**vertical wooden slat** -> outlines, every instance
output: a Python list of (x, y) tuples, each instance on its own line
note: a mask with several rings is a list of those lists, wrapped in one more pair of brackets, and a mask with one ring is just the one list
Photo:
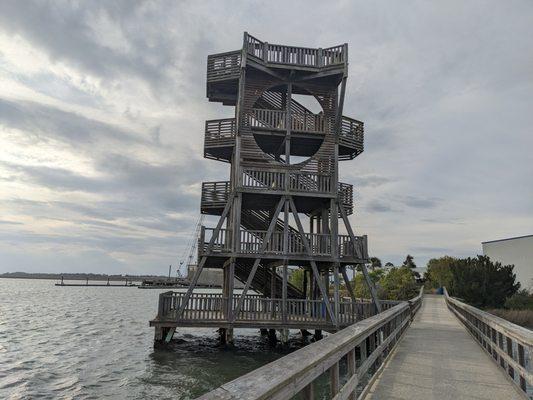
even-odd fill
[[(347, 357), (347, 370), (348, 368), (347, 375), (348, 379), (349, 379), (355, 375), (356, 375), (356, 355), (355, 348), (348, 352)], [(349, 400), (356, 400), (357, 396), (356, 391), (356, 389), (349, 394), (348, 399)], [(357, 387), (357, 383), (356, 382), (355, 387)]]
[(340, 388), (339, 367), (339, 363), (338, 361), (329, 369), (330, 375), (330, 393), (331, 397), (333, 397), (338, 393)]

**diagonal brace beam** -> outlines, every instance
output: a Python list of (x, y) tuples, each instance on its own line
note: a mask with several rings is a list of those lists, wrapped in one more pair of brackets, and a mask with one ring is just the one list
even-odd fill
[[(189, 286), (182, 303), (179, 308), (177, 314), (177, 319), (180, 319), (186, 307), (194, 289), (195, 288), (208, 256), (203, 256), (198, 265), (192, 280)], [(222, 213), (220, 218), (207, 247), (207, 253), (210, 252), (226, 218), (231, 208), (233, 198), (235, 193), (232, 193), (229, 197), (225, 207)]]
[[(381, 311), (381, 305), (379, 301), (375, 287), (369, 275), (366, 265), (362, 262), (361, 267), (366, 282), (371, 294), (371, 296), (376, 307), (377, 312), (380, 313)], [(340, 211), (342, 218), (348, 233), (354, 246), (356, 245), (356, 239), (353, 231), (348, 219), (342, 203), (338, 201), (338, 207)], [(362, 249), (358, 246), (359, 247), (355, 247), (356, 251), (358, 257), (363, 258)]]
[[(320, 278), (320, 275), (315, 261), (311, 259), (310, 263), (315, 279), (323, 298), (329, 315), (333, 323), (336, 325), (337, 323), (336, 319), (323, 282)], [(294, 217), (303, 242), (305, 248), (309, 255), (312, 256), (312, 251), (304, 231), (303, 226), (300, 219), (293, 199), (289, 196), (290, 207), (292, 211)]]
[[(258, 268), (261, 258), (257, 258), (254, 262), (252, 269), (249, 275), (242, 293), (240, 297), (239, 296), (239, 301), (233, 313), (233, 321), (234, 321), (241, 309), (246, 295), (251, 285), (253, 279)], [(269, 227), (262, 244), (259, 253), (263, 253), (266, 249), (268, 243), (276, 225), (278, 217), (281, 211), (282, 207), (285, 202), (285, 198), (286, 197), (282, 196), (278, 204), (271, 221)]]
[(341, 273), (345, 282), (346, 287), (352, 300), (355, 304), (356, 300), (356, 298), (355, 293), (347, 274), (345, 265), (340, 265)]

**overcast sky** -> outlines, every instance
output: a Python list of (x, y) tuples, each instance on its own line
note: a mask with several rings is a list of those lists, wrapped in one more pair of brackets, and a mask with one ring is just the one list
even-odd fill
[(177, 264), (199, 217), (200, 181), (227, 179), (227, 165), (202, 159), (204, 120), (232, 116), (233, 109), (205, 100), (205, 71), (207, 54), (240, 49), (244, 30), (267, 42), (314, 47), (327, 47), (348, 42), (350, 67), (344, 114), (365, 121), (365, 152), (354, 161), (341, 163), (341, 180), (355, 184), (357, 211), (351, 218), (358, 234), (368, 233), (371, 254), (399, 264), (409, 252), (421, 266), (431, 257), (447, 254), (461, 257), (481, 253), (480, 241), (533, 233), (533, 1), (260, 1), (187, 1), (179, 2), (89, 1), (83, 2), (3, 0), (0, 4), (0, 271), (84, 271), (114, 273), (165, 273), (168, 264)]

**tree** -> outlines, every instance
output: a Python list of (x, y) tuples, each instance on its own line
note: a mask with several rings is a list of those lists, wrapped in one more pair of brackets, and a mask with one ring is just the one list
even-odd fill
[(290, 275), (288, 279), (289, 283), (296, 287), (297, 288), (303, 291), (304, 281), (304, 269), (300, 268), (296, 268)]
[(394, 264), (392, 262), (388, 262), (384, 265), (387, 267), (394, 267)]
[[(378, 269), (369, 272), (370, 278), (376, 287), (379, 299), (400, 300), (407, 300), (416, 296), (419, 290), (411, 270), (405, 267), (393, 268), (388, 272), (382, 269)], [(369, 299), (371, 296), (364, 276), (360, 273), (355, 276), (353, 283), (356, 297)]]
[(450, 287), (453, 277), (451, 267), (452, 264), (458, 260), (454, 257), (446, 256), (441, 257), (428, 260), (427, 269), (425, 276), (426, 281), (429, 288)]
[(406, 258), (402, 265), (409, 268), (416, 268), (416, 265), (413, 260), (414, 260), (414, 257), (409, 254), (406, 257)]
[(519, 310), (533, 310), (533, 294), (531, 294), (525, 289), (521, 289), (513, 295), (506, 300), (504, 305), (506, 309)]
[(460, 259), (453, 261), (450, 265), (452, 276), (449, 289), (451, 295), (458, 297), (470, 304), (476, 307), (487, 308), (502, 308), (507, 298), (512, 296), (517, 292), (521, 284), (516, 282), (516, 275), (513, 273), (514, 265), (503, 265), (498, 262), (492, 262), (489, 257), (480, 255), (475, 258)]
[(382, 268), (382, 263), (380, 259), (376, 257), (371, 257), (370, 260), (372, 270), (376, 269), (377, 268)]
[[(366, 280), (362, 273), (357, 273), (352, 281), (356, 297), (369, 299), (371, 296)], [(374, 285), (378, 287), (378, 283), (382, 277), (385, 273), (383, 269), (378, 269), (373, 271), (369, 271), (369, 276)], [(381, 295), (378, 293), (378, 297)]]
[(411, 270), (407, 267), (402, 267), (398, 268), (392, 268), (379, 282), (384, 297), (390, 300), (408, 300), (416, 296), (419, 290)]

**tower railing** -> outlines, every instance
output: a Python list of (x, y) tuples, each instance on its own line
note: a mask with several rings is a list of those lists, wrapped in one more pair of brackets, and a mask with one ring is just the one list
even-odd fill
[[(283, 307), (283, 300), (279, 298), (266, 298), (260, 295), (247, 294), (239, 311), (235, 317), (235, 321), (254, 321), (258, 320), (271, 322), (316, 323), (326, 326), (332, 323), (326, 312), (324, 299), (287, 299), (287, 310), (284, 316)], [(190, 299), (181, 318), (182, 321), (227, 321), (228, 317), (226, 309), (228, 298), (216, 293), (194, 293)], [(347, 326), (375, 315), (376, 311), (372, 301), (365, 299), (358, 299), (354, 302), (350, 299), (342, 299), (339, 303), (339, 321), (342, 326)], [(185, 293), (170, 291), (159, 294), (158, 319), (162, 321), (169, 320), (175, 321), (177, 311), (184, 301)], [(237, 294), (231, 297), (233, 306), (234, 311), (241, 297)], [(401, 302), (391, 301), (383, 304), (385, 309), (390, 309)]]
[[(282, 172), (255, 169), (249, 171), (252, 173), (243, 175), (243, 189), (264, 189), (269, 188), (273, 190), (284, 190), (285, 184), (284, 173)], [(331, 191), (329, 187), (330, 183), (326, 176), (322, 178), (325, 182), (319, 181), (315, 174), (309, 173), (290, 173), (290, 179), (289, 190), (298, 193), (304, 192), (329, 194)], [(208, 207), (213, 208), (225, 205), (231, 192), (230, 181), (217, 181), (213, 182), (202, 182), (201, 207)], [(347, 212), (351, 214), (353, 207), (353, 185), (340, 182), (338, 188), (338, 197)], [(313, 184), (309, 186), (309, 180), (312, 180)], [(302, 180), (301, 176), (305, 177), (305, 182)]]
[(213, 82), (222, 80), (235, 79), (239, 77), (241, 65), (241, 52), (239, 49), (238, 51), (234, 51), (216, 54), (208, 56), (207, 67), (207, 82)]
[[(225, 119), (207, 120), (205, 126), (205, 134), (204, 141), (205, 147), (225, 147), (234, 145), (236, 133), (236, 123), (235, 118), (223, 118)], [(333, 122), (331, 119), (322, 115), (302, 112), (304, 113), (293, 113), (291, 120), (291, 129), (293, 132), (316, 133), (326, 134), (332, 132)], [(255, 109), (250, 113), (245, 115), (245, 120), (252, 129), (284, 130), (286, 123), (286, 114), (284, 111), (263, 109)], [(363, 149), (364, 129), (364, 123), (349, 117), (343, 116), (341, 122), (341, 129), (339, 137), (339, 144), (357, 148), (361, 153)]]
[[(286, 129), (287, 111), (253, 108), (251, 112), (245, 114), (245, 120), (248, 126), (253, 128), (284, 131)], [(323, 114), (317, 114), (305, 112), (301, 113), (291, 113), (290, 119), (291, 123), (291, 131), (296, 132), (320, 133), (324, 134), (332, 132), (333, 122), (332, 118), (324, 116)]]
[[(240, 229), (239, 231), (240, 243), (240, 248), (236, 251), (242, 255), (248, 254), (253, 255), (261, 254), (270, 255), (284, 255), (282, 254), (305, 256), (309, 256), (300, 233), (294, 232), (288, 232), (288, 246), (286, 252), (284, 248), (284, 234), (280, 231), (273, 231), (265, 246), (267, 231)], [(199, 241), (199, 256), (219, 254), (226, 254), (232, 251), (231, 245), (232, 231), (228, 229), (220, 229), (214, 241), (211, 251), (207, 252), (209, 242), (215, 233), (215, 229), (202, 226)], [(338, 235), (338, 254), (340, 258), (359, 259), (365, 251), (367, 244), (367, 236), (355, 236), (355, 243), (349, 235)], [(330, 234), (311, 233), (305, 233), (305, 237), (311, 248), (311, 255), (316, 256), (323, 256), (327, 257), (332, 255), (332, 243)], [(264, 245), (264, 249), (261, 253), (261, 251)]]
[(344, 44), (327, 48), (311, 48), (271, 44), (261, 41), (245, 32), (244, 44), (245, 50), (248, 55), (253, 57), (257, 60), (270, 64), (287, 65), (304, 67), (319, 68), (337, 65), (342, 65), (347, 63), (347, 45)]

